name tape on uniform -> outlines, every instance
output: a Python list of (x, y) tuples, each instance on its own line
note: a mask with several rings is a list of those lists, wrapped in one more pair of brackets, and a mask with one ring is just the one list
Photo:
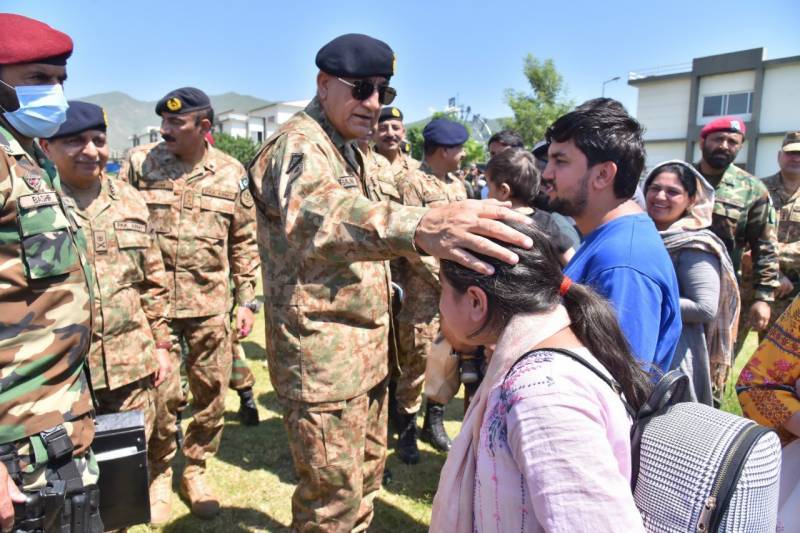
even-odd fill
[(340, 185), (345, 188), (353, 188), (358, 187), (358, 182), (356, 178), (352, 176), (343, 176), (338, 179)]
[(134, 221), (117, 221), (113, 223), (116, 230), (131, 230), (141, 232), (145, 234), (147, 229), (146, 224)]
[(28, 195), (23, 196), (19, 198), (19, 204), (21, 208), (28, 209), (45, 206), (56, 205), (58, 204), (58, 198), (56, 193), (51, 191), (52, 192), (46, 192)]
[(211, 188), (203, 188), (202, 191), (202, 195), (234, 201), (236, 199), (237, 193), (236, 191), (227, 190)]

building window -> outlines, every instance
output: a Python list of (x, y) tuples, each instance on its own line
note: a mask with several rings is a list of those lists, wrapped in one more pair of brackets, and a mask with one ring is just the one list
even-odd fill
[(729, 93), (727, 94), (704, 96), (702, 117), (710, 117), (728, 115), (744, 115), (752, 113), (753, 97), (754, 92), (742, 92), (738, 93)]
[(157, 133), (156, 131), (150, 131), (149, 135), (150, 137), (150, 142), (155, 142), (158, 140)]
[(257, 137), (257, 141), (259, 144), (263, 142), (263, 132), (259, 131), (257, 132), (256, 133)]
[(132, 141), (134, 142), (132, 143), (134, 147), (139, 146), (140, 142), (139, 137), (135, 135), (134, 134)]

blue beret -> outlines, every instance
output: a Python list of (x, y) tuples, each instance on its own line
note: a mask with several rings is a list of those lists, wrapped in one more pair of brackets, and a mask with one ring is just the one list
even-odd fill
[(316, 55), (315, 63), (320, 70), (329, 74), (336, 76), (352, 78), (362, 78), (374, 76), (381, 76), (388, 79), (394, 74), (395, 66), (395, 55), (391, 48), (384, 42), (362, 34), (345, 34), (334, 39), (322, 47)]
[(69, 106), (66, 113), (66, 120), (61, 125), (55, 134), (49, 138), (52, 139), (78, 134), (91, 129), (105, 132), (107, 129), (107, 123), (105, 111), (101, 107), (91, 103), (79, 101), (68, 101)]
[(156, 114), (160, 116), (165, 112), (176, 114), (182, 114), (204, 109), (210, 109), (211, 105), (209, 97), (202, 90), (192, 87), (184, 87), (172, 91), (168, 93), (161, 99), (158, 102), (155, 109)]
[(469, 133), (465, 126), (457, 122), (446, 119), (441, 118), (430, 121), (423, 130), (423, 135), (425, 142), (436, 145), (445, 146), (455, 146), (464, 144), (469, 139)]
[(379, 123), (388, 120), (403, 120), (403, 115), (399, 108), (391, 106), (384, 106), (380, 112), (378, 121)]

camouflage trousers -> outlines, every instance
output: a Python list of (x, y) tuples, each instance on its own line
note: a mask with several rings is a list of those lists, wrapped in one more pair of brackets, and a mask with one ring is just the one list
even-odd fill
[(152, 375), (112, 390), (104, 389), (94, 390), (97, 403), (96, 414), (108, 414), (129, 411), (140, 411), (144, 413), (145, 431), (146, 439), (149, 440), (154, 428), (156, 407), (156, 392), (153, 386), (153, 377)]
[(283, 418), (297, 475), (299, 479), (292, 498), (292, 531), (313, 531), (336, 532), (365, 531), (373, 518), (373, 501), (381, 486), (386, 457), (387, 439), (387, 384), (386, 379), (366, 393), (345, 401), (310, 404), (282, 398)]
[(397, 409), (400, 414), (413, 414), (418, 412), (421, 406), (427, 358), (434, 340), (439, 330), (439, 319), (438, 315), (426, 319), (410, 320), (401, 312), (394, 324), (397, 343), (397, 365), (392, 365), (393, 369), (392, 381), (396, 384), (395, 397), (397, 404)]
[(231, 334), (232, 370), (228, 388), (238, 391), (254, 387), (255, 382), (255, 378), (247, 363), (247, 359), (243, 348), (240, 343), (238, 333), (233, 326)]
[(152, 470), (156, 475), (168, 468), (177, 450), (175, 440), (177, 412), (184, 397), (179, 370), (182, 357), (180, 340), (184, 340), (187, 350), (185, 357), (185, 367), (192, 398), (193, 417), (188, 426), (184, 439), (183, 452), (187, 459), (197, 462), (203, 462), (218, 450), (223, 428), (224, 400), (231, 369), (230, 324), (228, 314), (197, 318), (171, 319), (170, 326), (173, 345), (170, 352), (174, 370), (156, 390), (156, 425), (150, 440), (149, 458)]

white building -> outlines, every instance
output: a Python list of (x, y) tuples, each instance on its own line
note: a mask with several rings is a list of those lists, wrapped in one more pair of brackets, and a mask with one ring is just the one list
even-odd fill
[(133, 134), (129, 139), (131, 142), (131, 146), (134, 147), (159, 141), (161, 139), (159, 126), (150, 126), (138, 133)]
[(214, 131), (222, 132), (235, 137), (248, 137), (258, 144), (260, 144), (274, 133), (282, 123), (289, 119), (292, 115), (308, 106), (309, 100), (296, 100), (298, 101), (277, 102), (243, 113), (232, 110), (226, 111), (216, 114)]
[(646, 127), (644, 138), (646, 143), (648, 168), (666, 159), (680, 159), (695, 162), (700, 160), (699, 133), (703, 126), (718, 117), (728, 115), (737, 116), (745, 122), (747, 131), (745, 143), (736, 160), (737, 164), (762, 178), (777, 172), (777, 154), (786, 131), (800, 129), (800, 56), (796, 56), (767, 60), (765, 50), (758, 48), (749, 50), (693, 59), (691, 65), (677, 72), (658, 69), (648, 72), (630, 73), (628, 83), (638, 89), (637, 119)]

